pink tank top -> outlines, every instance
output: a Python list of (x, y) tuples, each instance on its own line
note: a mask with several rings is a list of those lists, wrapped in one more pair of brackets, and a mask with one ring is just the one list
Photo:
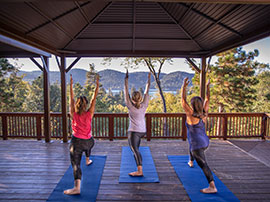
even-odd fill
[(89, 111), (85, 112), (80, 115), (75, 112), (74, 113), (72, 121), (72, 125), (73, 135), (78, 138), (83, 139), (90, 139), (91, 137), (91, 115)]

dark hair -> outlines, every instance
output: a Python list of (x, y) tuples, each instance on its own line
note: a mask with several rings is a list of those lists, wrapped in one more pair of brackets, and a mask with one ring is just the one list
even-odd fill
[(79, 114), (80, 116), (82, 113), (82, 112), (86, 111), (87, 106), (88, 102), (87, 98), (85, 96), (81, 96), (77, 98), (75, 105), (75, 112)]
[(132, 100), (135, 102), (134, 105), (138, 110), (140, 108), (140, 104), (142, 100), (142, 96), (140, 92), (138, 91), (134, 91), (132, 94)]
[(203, 106), (204, 102), (203, 98), (199, 97), (200, 96), (196, 96), (191, 99), (191, 104), (193, 111), (193, 112), (192, 116), (198, 118), (202, 118), (206, 116), (205, 111)]

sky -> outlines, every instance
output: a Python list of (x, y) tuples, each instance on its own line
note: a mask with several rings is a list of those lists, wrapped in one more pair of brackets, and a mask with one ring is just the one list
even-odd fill
[[(121, 61), (121, 58), (112, 61), (111, 65), (102, 65), (103, 58), (83, 58), (72, 68), (78, 68), (82, 69), (89, 70), (89, 64), (94, 63), (97, 71), (108, 69), (112, 69), (123, 72), (127, 70), (122, 66), (120, 65)], [(270, 36), (261, 40), (251, 43), (247, 45), (243, 46), (243, 49), (248, 52), (258, 48), (259, 51), (259, 56), (255, 59), (262, 63), (270, 63)], [(161, 71), (164, 73), (168, 73), (176, 71), (181, 71), (190, 73), (194, 73), (185, 62), (185, 59), (179, 58), (173, 58), (173, 65), (165, 64)], [(32, 71), (39, 70), (31, 60), (27, 58), (22, 59), (9, 59), (10, 63), (18, 65), (22, 71)], [(49, 63), (50, 71), (59, 71), (56, 61), (54, 56), (49, 59)], [(130, 69), (129, 72), (142, 71), (148, 71), (148, 67), (142, 66), (137, 69)], [(72, 63), (75, 58), (67, 58), (67, 66)], [(216, 61), (216, 57), (212, 57), (211, 62), (212, 64)], [(41, 60), (40, 63), (41, 65)]]

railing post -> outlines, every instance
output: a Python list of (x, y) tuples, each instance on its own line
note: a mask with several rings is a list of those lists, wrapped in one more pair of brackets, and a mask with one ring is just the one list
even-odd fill
[(265, 140), (266, 134), (266, 130), (267, 118), (266, 114), (263, 114), (261, 125), (261, 136), (263, 140)]
[(46, 56), (46, 58), (44, 58), (44, 62), (43, 67), (44, 65), (43, 72), (43, 84), (44, 102), (44, 130), (45, 142), (51, 142), (51, 128), (50, 103), (50, 91), (49, 66), (49, 60)]
[(114, 137), (114, 118), (112, 114), (110, 115), (109, 116), (109, 140), (112, 141), (113, 141)]
[(61, 102), (62, 120), (62, 126), (63, 142), (68, 142), (68, 132), (67, 125), (67, 111), (66, 102), (67, 98), (66, 87), (66, 59), (64, 55), (62, 55), (61, 56), (60, 74), (61, 76)]
[(151, 139), (151, 132), (152, 134), (151, 129), (151, 115), (150, 114), (146, 114), (146, 127), (147, 131), (146, 138), (147, 136), (147, 141), (150, 141)]
[(182, 135), (183, 141), (186, 141), (187, 137), (187, 132), (185, 122), (186, 124), (186, 116), (185, 114), (182, 118)]
[(41, 117), (40, 116), (36, 116), (36, 122), (37, 136), (37, 140), (41, 140), (42, 133), (41, 124)]
[(223, 132), (222, 131), (223, 137), (224, 138), (222, 139), (227, 140), (227, 117), (225, 114), (224, 117), (221, 119), (223, 119), (222, 124), (222, 130)]
[(5, 116), (2, 116), (2, 128), (3, 136), (3, 140), (7, 140), (8, 138), (8, 132), (7, 128), (8, 130), (7, 120), (7, 116), (3, 115)]

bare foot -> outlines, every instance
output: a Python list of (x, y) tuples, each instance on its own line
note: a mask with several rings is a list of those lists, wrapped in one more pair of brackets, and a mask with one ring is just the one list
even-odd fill
[(210, 194), (213, 193), (217, 193), (217, 189), (216, 188), (208, 187), (209, 188), (205, 188), (199, 191), (203, 192), (201, 193), (206, 193)]
[(193, 161), (189, 161), (188, 164), (191, 169), (192, 167), (193, 169), (194, 165)]
[(138, 171), (133, 172), (129, 173), (129, 175), (134, 177), (137, 176), (143, 176), (143, 173)]
[(74, 188), (73, 189), (69, 189), (64, 191), (64, 194), (71, 195), (76, 195), (80, 194), (80, 189)]
[(92, 165), (92, 160), (88, 160), (90, 159), (86, 160), (86, 164), (88, 167), (91, 163)]

